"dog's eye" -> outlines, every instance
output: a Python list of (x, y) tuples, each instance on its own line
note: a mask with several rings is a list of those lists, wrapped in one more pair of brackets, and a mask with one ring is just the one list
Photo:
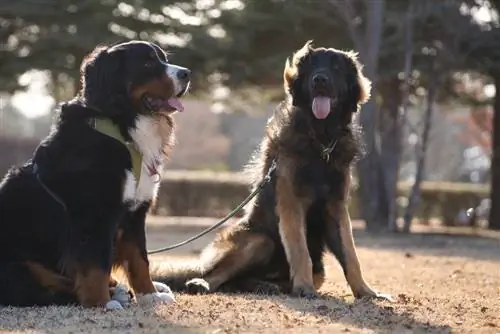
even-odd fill
[(157, 63), (153, 61), (149, 61), (147, 62), (143, 65), (147, 68), (151, 68), (155, 66), (156, 64)]

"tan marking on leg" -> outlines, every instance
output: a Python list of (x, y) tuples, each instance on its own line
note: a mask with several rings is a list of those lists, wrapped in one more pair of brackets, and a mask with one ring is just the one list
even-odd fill
[(140, 251), (136, 244), (131, 241), (118, 240), (116, 244), (116, 262), (122, 263), (125, 270), (126, 270), (129, 283), (136, 294), (147, 294), (157, 292), (151, 280), (149, 269), (149, 265), (141, 255)]
[(70, 279), (60, 275), (45, 267), (42, 264), (30, 261), (25, 263), (29, 270), (35, 277), (40, 285), (46, 288), (56, 292), (62, 292), (71, 293), (73, 290), (73, 284)]
[(276, 210), (279, 217), (279, 231), (282, 243), (284, 247), (287, 259), (289, 263), (294, 293), (303, 294), (315, 294), (312, 272), (312, 264), (307, 246), (305, 230), (305, 213), (306, 203), (295, 196), (293, 185), (291, 181), (292, 177), (281, 174), (277, 177), (276, 192), (277, 205)]
[(117, 279), (112, 276), (110, 276), (109, 285), (109, 287), (113, 288), (117, 286), (119, 282), (118, 281)]
[(350, 179), (351, 178), (350, 173), (347, 173), (344, 201), (328, 203), (327, 210), (329, 216), (334, 217), (338, 217), (342, 247), (344, 253), (346, 266), (346, 279), (355, 297), (368, 296), (375, 296), (376, 292), (368, 285), (364, 279), (357, 254), (352, 231), (352, 224), (348, 210), (347, 201), (349, 197)]
[(321, 273), (317, 273), (313, 274), (313, 283), (316, 290), (319, 290), (323, 284), (325, 280), (325, 273), (323, 272), (319, 272)]
[(110, 279), (110, 275), (102, 270), (103, 269), (79, 267), (76, 274), (75, 285), (77, 296), (80, 303), (85, 307), (92, 307), (105, 306), (110, 300), (109, 287)]

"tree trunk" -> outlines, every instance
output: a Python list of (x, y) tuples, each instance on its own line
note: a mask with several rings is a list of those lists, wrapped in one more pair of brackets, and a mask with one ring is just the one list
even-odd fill
[(434, 58), (429, 74), (429, 79), (426, 111), (424, 117), (424, 126), (421, 144), (418, 151), (417, 158), (417, 169), (414, 183), (411, 190), (404, 216), (404, 220), (403, 233), (410, 233), (411, 222), (413, 218), (420, 199), (420, 187), (425, 174), (425, 161), (431, 127), (432, 116), (434, 109), (434, 104), (436, 96), (436, 92), (438, 85), (438, 79), (437, 75), (432, 75), (439, 72), (436, 66), (436, 61)]
[(362, 109), (362, 114), (360, 118), (360, 122), (364, 130), (364, 139), (366, 147), (366, 155), (359, 161), (357, 166), (360, 192), (361, 213), (366, 225), (366, 230), (374, 232), (382, 230), (386, 227), (388, 211), (386, 210), (387, 204), (386, 193), (380, 166), (380, 156), (375, 143), (375, 121), (374, 119), (377, 111), (377, 107), (374, 101), (369, 101)]
[[(393, 126), (384, 134), (385, 144), (383, 140), (383, 158), (387, 192), (389, 200), (388, 228), (390, 232), (399, 232), (397, 224), (398, 215), (397, 198), (397, 186), (399, 178), (399, 174), (402, 150), (402, 136), (403, 128), (407, 120), (409, 104), (411, 74), (413, 66), (413, 38), (414, 26), (413, 22), (414, 0), (410, 0), (408, 6), (406, 17), (407, 21), (405, 35), (404, 79), (401, 90), (399, 86), (399, 81), (396, 77), (396, 87), (386, 94), (385, 98), (397, 103), (389, 103), (389, 110), (386, 111), (390, 117), (392, 122), (388, 123)], [(401, 114), (399, 109), (401, 104)]]
[(494, 103), (493, 130), (491, 169), (491, 191), (490, 195), (491, 201), (491, 206), (489, 216), (489, 229), (500, 230), (500, 72), (496, 72), (491, 75), (493, 76), (496, 92)]
[[(376, 144), (376, 121), (378, 109), (373, 97), (376, 95), (375, 88), (377, 84), (374, 84), (372, 90), (372, 98), (361, 110), (360, 119), (360, 123), (364, 131), (364, 137), (367, 153), (358, 164), (358, 173), (360, 189), (360, 201), (362, 209), (362, 214), (366, 224), (366, 229), (373, 232), (383, 230), (387, 228), (388, 210), (389, 199), (385, 190), (384, 174), (382, 169), (380, 153)], [(367, 25), (364, 34), (365, 47), (360, 54), (361, 60), (365, 67), (365, 75), (375, 83), (377, 82), (378, 62), (382, 33), (383, 15), (385, 2), (381, 0), (368, 2), (367, 15)]]
[(397, 232), (397, 208), (396, 204), (397, 192), (397, 184), (399, 177), (399, 166), (401, 151), (401, 141), (402, 133), (401, 129), (402, 125), (400, 112), (400, 108), (402, 97), (402, 93), (400, 89), (400, 80), (396, 77), (387, 82), (379, 85), (379, 90), (382, 97), (381, 114), (380, 121), (381, 153), (380, 157), (384, 183), (383, 186), (386, 193), (388, 217), (387, 215), (388, 231)]
[[(379, 150), (376, 144), (376, 130), (378, 107), (375, 101), (377, 81), (379, 54), (382, 35), (383, 17), (385, 6), (385, 0), (369, 1), (364, 1), (365, 8), (362, 13), (353, 6), (353, 1), (337, 0), (329, 0), (343, 18), (352, 41), (359, 54), (360, 61), (364, 66), (364, 75), (373, 82), (370, 101), (362, 107), (359, 117), (359, 122), (363, 129), (366, 154), (357, 165), (358, 182), (360, 190), (359, 195), (359, 201), (362, 215), (368, 231), (379, 231), (387, 228), (387, 224), (389, 211), (388, 206), (389, 201), (386, 190), (383, 169)], [(363, 28), (355, 23), (357, 15), (365, 15), (366, 24)]]

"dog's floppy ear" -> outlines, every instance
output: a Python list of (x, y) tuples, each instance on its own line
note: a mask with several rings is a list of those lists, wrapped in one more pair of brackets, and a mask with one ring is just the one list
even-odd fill
[(126, 97), (126, 86), (125, 79), (121, 70), (121, 59), (120, 50), (114, 50), (107, 46), (99, 45), (91, 53), (86, 56), (82, 62), (80, 69), (81, 85), (81, 94), (85, 99), (86, 103), (91, 106), (101, 109), (107, 109), (106, 112), (113, 112), (112, 107), (117, 101), (114, 100)]
[(359, 67), (358, 70), (358, 84), (360, 88), (360, 92), (358, 100), (358, 104), (363, 104), (367, 102), (370, 98), (371, 94), (371, 81), (363, 75), (361, 67)]
[(359, 62), (357, 53), (349, 50), (346, 54), (352, 61), (356, 69), (357, 75), (356, 80), (356, 84), (357, 102), (358, 106), (363, 104), (367, 102), (370, 98), (371, 94), (371, 82), (368, 78), (364, 76), (363, 71), (363, 65)]
[(286, 92), (289, 92), (290, 88), (292, 85), (297, 75), (297, 69), (295, 65), (290, 61), (290, 58), (287, 58), (285, 63), (285, 67), (283, 76), (284, 80), (284, 87)]
[(287, 58), (286, 60), (284, 72), (284, 83), (285, 91), (288, 93), (298, 75), (298, 69), (297, 67), (300, 61), (304, 58), (313, 50), (312, 45), (312, 40), (308, 40), (302, 48), (295, 52), (291, 58)]

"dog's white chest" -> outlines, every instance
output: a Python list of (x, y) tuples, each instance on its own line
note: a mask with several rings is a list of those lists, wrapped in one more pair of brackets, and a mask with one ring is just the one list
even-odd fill
[(159, 188), (161, 178), (159, 174), (155, 174), (151, 175), (146, 165), (142, 164), (141, 169), (141, 173), (140, 178), (138, 184), (134, 175), (131, 171), (127, 170), (126, 175), (125, 182), (123, 190), (123, 202), (131, 204), (133, 209), (137, 208), (142, 203), (150, 201), (155, 198)]

